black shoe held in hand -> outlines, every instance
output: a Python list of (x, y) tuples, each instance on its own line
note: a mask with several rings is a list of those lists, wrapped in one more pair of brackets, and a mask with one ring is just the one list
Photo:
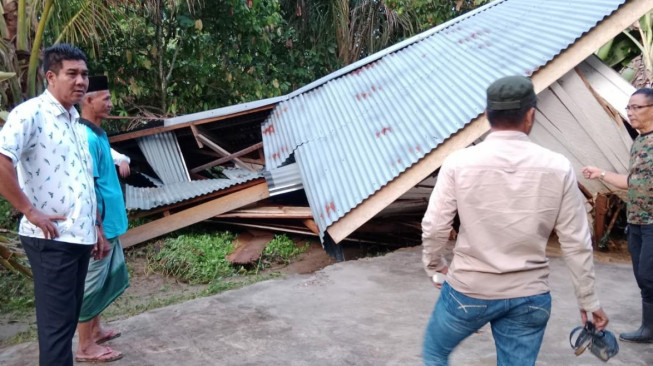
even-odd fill
[[(581, 355), (588, 347), (595, 356), (604, 361), (607, 361), (618, 353), (619, 349), (617, 340), (613, 333), (607, 330), (597, 331), (593, 323), (589, 321), (587, 321), (584, 327), (576, 327), (570, 334), (570, 344), (575, 351), (576, 356)], [(576, 336), (574, 341), (575, 334)]]

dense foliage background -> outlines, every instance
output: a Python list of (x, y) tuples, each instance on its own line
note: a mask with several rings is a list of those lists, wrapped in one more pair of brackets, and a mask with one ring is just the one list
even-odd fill
[[(37, 68), (40, 54), (45, 47), (57, 42), (68, 42), (76, 45), (88, 52), (92, 74), (106, 73), (110, 78), (115, 108), (114, 113), (123, 116), (164, 116), (184, 114), (285, 94), (359, 59), (483, 4), (488, 0), (66, 0), (5, 0), (2, 4), (5, 15), (0, 20), (0, 103), (2, 110), (7, 111), (25, 99), (43, 91), (42, 76)], [(112, 127), (122, 130), (134, 127), (135, 123), (126, 121)]]

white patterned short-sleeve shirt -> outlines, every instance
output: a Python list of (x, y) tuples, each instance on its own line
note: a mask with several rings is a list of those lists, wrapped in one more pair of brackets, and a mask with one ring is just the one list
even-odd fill
[[(19, 105), (10, 113), (4, 126), (0, 131), (0, 153), (9, 157), (16, 167), (19, 184), (33, 206), (48, 215), (63, 215), (67, 219), (54, 222), (59, 233), (58, 241), (79, 244), (95, 244), (97, 239), (95, 224), (97, 213), (93, 179), (92, 163), (86, 138), (86, 127), (78, 122), (80, 116), (73, 106), (68, 112), (47, 90), (44, 93)], [(42, 230), (23, 217), (20, 223), (19, 234), (27, 237), (44, 238)]]

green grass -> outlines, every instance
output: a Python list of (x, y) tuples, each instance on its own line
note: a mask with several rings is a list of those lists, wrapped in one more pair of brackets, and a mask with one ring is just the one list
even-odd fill
[(13, 231), (17, 231), (17, 225), (20, 218), (20, 213), (11, 206), (4, 198), (0, 197), (0, 228), (2, 228)]
[(32, 279), (22, 274), (12, 272), (0, 267), (0, 299), (0, 313), (15, 316), (23, 316), (33, 312), (34, 306), (33, 284)]
[(298, 247), (288, 236), (281, 234), (283, 235), (276, 235), (267, 245), (263, 253), (263, 260), (270, 262), (288, 264), (291, 260), (307, 250), (310, 244), (306, 243), (302, 246)]
[(224, 277), (228, 277), (238, 273), (238, 269), (232, 266), (225, 258), (233, 249), (232, 243), (235, 237), (231, 232), (221, 232), (213, 234), (199, 234), (181, 235), (175, 238), (165, 238), (162, 247), (153, 246), (148, 257), (148, 265), (153, 271), (174, 277), (183, 282), (191, 284), (207, 284)]

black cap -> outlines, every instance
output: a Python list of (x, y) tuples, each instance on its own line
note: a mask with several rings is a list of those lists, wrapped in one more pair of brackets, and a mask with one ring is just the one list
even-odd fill
[(103, 75), (98, 75), (100, 76), (93, 76), (89, 77), (89, 84), (87, 92), (93, 92), (105, 90), (109, 90), (108, 85), (108, 79), (107, 77)]
[(530, 105), (536, 100), (536, 96), (534, 90), (532, 82), (529, 78), (521, 76), (509, 76), (498, 79), (489, 86), (487, 90), (487, 108), (495, 111), (506, 110), (520, 109), (525, 106)]

